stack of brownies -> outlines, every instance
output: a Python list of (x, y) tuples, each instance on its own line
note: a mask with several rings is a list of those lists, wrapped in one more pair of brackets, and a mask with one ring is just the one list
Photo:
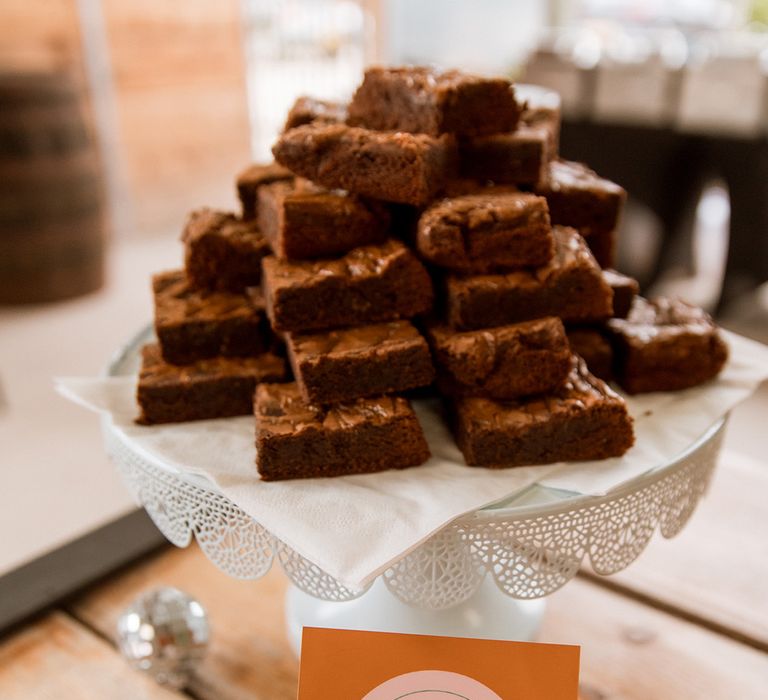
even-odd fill
[(438, 392), (467, 464), (498, 467), (621, 456), (633, 443), (632, 423), (623, 400), (602, 381), (614, 379), (630, 392), (681, 389), (714, 377), (724, 365), (728, 351), (710, 318), (702, 311), (678, 301), (641, 299), (635, 281), (610, 269), (625, 192), (580, 164), (558, 160), (559, 108), (549, 92), (528, 87), (516, 93), (509, 81), (420, 68), (371, 68), (348, 106), (301, 97), (289, 113), (284, 132), (272, 149), (277, 163), (251, 166), (237, 178), (243, 217), (204, 209), (192, 213), (184, 231), (185, 269), (154, 277), (156, 343), (145, 348), (137, 395), (145, 424), (256, 413), (257, 470), (263, 479), (329, 476), (417, 466), (429, 458), (428, 446), (407, 394)]

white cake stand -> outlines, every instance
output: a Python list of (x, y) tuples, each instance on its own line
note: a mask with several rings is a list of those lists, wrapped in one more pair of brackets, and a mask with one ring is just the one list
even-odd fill
[[(241, 579), (260, 579), (277, 560), (293, 584), (286, 599), (286, 618), (290, 642), (298, 651), (302, 626), (313, 626), (521, 640), (533, 639), (544, 611), (544, 598), (574, 577), (587, 556), (597, 574), (609, 575), (627, 567), (642, 552), (657, 529), (667, 539), (679, 533), (708, 487), (724, 435), (725, 417), (714, 424), (678, 458), (652, 470), (602, 497), (586, 496), (534, 486), (506, 502), (459, 518), (386, 570), (365, 590), (350, 590), (287, 546), (223, 495), (209, 479), (177, 471), (136, 446), (105, 417), (103, 424), (106, 447), (135, 497), (166, 537), (179, 548), (190, 544), (193, 534), (207, 557), (226, 574)], [(152, 336), (148, 328), (131, 341), (110, 364), (108, 372), (113, 376), (135, 373), (138, 363), (138, 348)]]

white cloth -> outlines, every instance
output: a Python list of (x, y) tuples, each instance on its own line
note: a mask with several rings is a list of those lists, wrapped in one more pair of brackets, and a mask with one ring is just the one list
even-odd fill
[(56, 388), (67, 397), (91, 409), (110, 414), (115, 429), (123, 432), (144, 455), (169, 468), (207, 476), (228, 498), (294, 550), (349, 587), (358, 589), (446, 524), (464, 514), (517, 494), (534, 483), (585, 494), (602, 494), (651, 469), (671, 461), (735, 405), (749, 396), (768, 375), (768, 347), (726, 332), (732, 355), (723, 373), (711, 383), (682, 392), (647, 395), (627, 399), (637, 434), (636, 444), (624, 457), (601, 461), (494, 470), (466, 466), (441, 417), (438, 402), (424, 401), (415, 406), (434, 456), (423, 466), (411, 469), (324, 479), (262, 482), (255, 469), (254, 424), (251, 416), (148, 427), (136, 425), (135, 377), (58, 379)]

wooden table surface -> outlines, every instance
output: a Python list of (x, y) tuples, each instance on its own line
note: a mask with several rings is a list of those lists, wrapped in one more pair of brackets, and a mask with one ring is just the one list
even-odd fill
[[(621, 574), (605, 579), (586, 571), (550, 598), (539, 640), (582, 645), (581, 700), (759, 700), (768, 696), (768, 470), (766, 465), (732, 452), (723, 455), (711, 490), (684, 531), (671, 542), (657, 536), (637, 562)], [(0, 640), (0, 697), (4, 700), (164, 699), (229, 700), (286, 700), (295, 698), (298, 664), (289, 648), (284, 630), (283, 599), (288, 581), (277, 566), (261, 581), (236, 581), (220, 573), (194, 545), (184, 551), (170, 547), (138, 563)], [(117, 616), (140, 592), (159, 585), (174, 585), (199, 598), (208, 609), (213, 629), (212, 648), (185, 691), (166, 691), (144, 675), (129, 668), (113, 646)]]

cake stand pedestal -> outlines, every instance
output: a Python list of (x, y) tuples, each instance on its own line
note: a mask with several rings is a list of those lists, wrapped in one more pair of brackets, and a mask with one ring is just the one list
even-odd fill
[[(364, 590), (351, 590), (294, 551), (223, 495), (209, 479), (174, 469), (138, 447), (105, 417), (102, 424), (107, 450), (136, 499), (171, 543), (185, 548), (194, 536), (206, 556), (227, 575), (242, 579), (259, 579), (278, 561), (293, 584), (287, 596), (286, 611), (289, 639), (297, 650), (303, 625), (501, 639), (529, 640), (534, 637), (544, 610), (543, 599), (573, 578), (587, 558), (596, 574), (609, 575), (625, 568), (640, 555), (656, 531), (668, 538), (677, 534), (687, 522), (709, 484), (721, 446), (726, 419), (721, 418), (677, 458), (646, 473), (603, 496), (587, 496), (534, 486), (496, 506), (485, 508), (455, 520), (391, 566)], [(139, 346), (147, 339), (142, 333), (115, 358), (108, 371), (113, 376), (136, 372)]]

